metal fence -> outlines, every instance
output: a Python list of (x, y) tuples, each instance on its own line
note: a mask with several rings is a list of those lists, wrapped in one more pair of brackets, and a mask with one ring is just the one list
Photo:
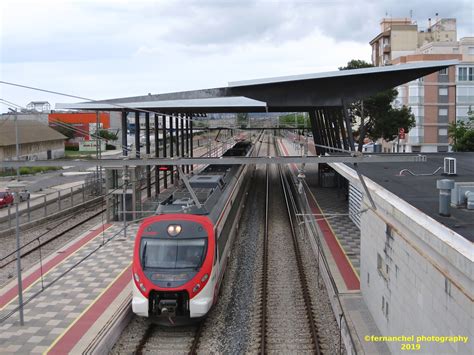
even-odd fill
[[(88, 179), (85, 183), (32, 198), (27, 199), (20, 203), (18, 216), (20, 227), (26, 224), (44, 219), (77, 206), (85, 203), (100, 196), (101, 188), (101, 181), (96, 179)], [(14, 204), (0, 209), (0, 231), (8, 230), (14, 227), (16, 222), (16, 217)]]

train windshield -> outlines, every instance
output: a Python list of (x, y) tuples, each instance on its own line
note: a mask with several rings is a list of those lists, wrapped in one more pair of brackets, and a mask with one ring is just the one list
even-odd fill
[(172, 240), (143, 238), (141, 244), (141, 260), (144, 268), (177, 269), (192, 268), (196, 269), (201, 266), (205, 256), (207, 242), (205, 238), (193, 239), (178, 239)]

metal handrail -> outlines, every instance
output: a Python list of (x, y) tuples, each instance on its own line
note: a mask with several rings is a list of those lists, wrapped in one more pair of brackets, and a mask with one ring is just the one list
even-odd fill
[(405, 176), (404, 173), (406, 172), (412, 175), (413, 176), (432, 176), (438, 173), (443, 167), (438, 167), (433, 173), (429, 173), (415, 174), (415, 173), (408, 169), (403, 169), (399, 172), (398, 176)]

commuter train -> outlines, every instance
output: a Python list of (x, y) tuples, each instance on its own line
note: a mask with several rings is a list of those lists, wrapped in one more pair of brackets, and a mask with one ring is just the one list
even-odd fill
[[(236, 225), (240, 217), (243, 198), (245, 195), (249, 176), (255, 165), (208, 165), (201, 171), (190, 177), (188, 181), (201, 206), (197, 206), (187, 188), (177, 188), (158, 208), (156, 215), (144, 219), (136, 235), (133, 259), (133, 294), (132, 307), (135, 314), (145, 317), (150, 317), (153, 321), (165, 325), (185, 324), (203, 318), (216, 302), (230, 251)], [(254, 156), (254, 146), (248, 141), (237, 142), (231, 149), (225, 152), (223, 156)]]

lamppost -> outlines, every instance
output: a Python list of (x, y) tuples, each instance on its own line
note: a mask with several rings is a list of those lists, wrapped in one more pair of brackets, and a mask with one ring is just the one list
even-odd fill
[(299, 133), (298, 132), (297, 116), (297, 115), (296, 111), (294, 114), (295, 116), (295, 134)]
[[(9, 109), (14, 115), (15, 128), (16, 146), (16, 160), (19, 161), (19, 143), (18, 124), (18, 120), (17, 111), (12, 109), (13, 108), (9, 108)], [(16, 170), (17, 174), (17, 181), (20, 181), (20, 167), (18, 166)]]
[(19, 216), (18, 205), (20, 201), (19, 192), (25, 188), (25, 185), (17, 182), (18, 183), (14, 183), (7, 185), (8, 189), (14, 193), (15, 214), (16, 226), (16, 261), (18, 280), (18, 295), (19, 305), (20, 325), (22, 326), (24, 325), (23, 304), (23, 289), (22, 285), (21, 264), (20, 246), (19, 229)]
[(123, 217), (123, 221), (124, 239), (128, 238), (127, 237), (127, 231), (126, 202), (127, 186), (130, 179), (130, 176), (128, 170), (128, 166), (124, 166), (122, 178), (123, 184), (123, 198), (122, 202), (123, 206), (122, 207)]

